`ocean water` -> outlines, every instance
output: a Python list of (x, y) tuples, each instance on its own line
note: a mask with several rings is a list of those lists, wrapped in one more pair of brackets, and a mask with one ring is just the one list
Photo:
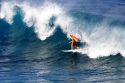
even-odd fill
[[(0, 3), (0, 83), (125, 83), (125, 24), (125, 1), (123, 0), (63, 0), (6, 0), (2, 0)], [(62, 50), (70, 50), (70, 33), (76, 35), (81, 41), (84, 45), (79, 49), (74, 51), (66, 52)]]

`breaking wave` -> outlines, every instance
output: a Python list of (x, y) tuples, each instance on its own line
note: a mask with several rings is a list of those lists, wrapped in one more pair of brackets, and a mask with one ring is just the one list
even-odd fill
[(54, 3), (50, 2), (45, 2), (40, 6), (33, 6), (30, 4), (25, 2), (21, 4), (8, 2), (3, 2), (1, 5), (0, 18), (7, 21), (11, 26), (14, 22), (14, 16), (18, 13), (20, 13), (22, 17), (22, 21), (29, 27), (34, 27), (34, 31), (37, 35), (39, 39), (43, 41), (50, 37), (54, 35), (56, 30), (57, 30), (57, 27), (61, 27), (60, 28), (67, 37), (69, 40), (69, 35), (72, 34), (76, 35), (82, 41), (80, 42), (84, 42), (88, 45), (83, 47), (79, 50), (73, 52), (78, 52), (82, 54), (85, 54), (84, 49), (88, 49), (87, 50), (86, 54), (91, 58), (95, 58), (103, 56), (116, 55), (114, 54), (121, 53), (124, 57), (125, 55), (125, 24), (122, 22), (116, 19), (110, 18), (105, 16), (93, 15), (88, 13), (80, 12), (76, 10), (68, 10), (65, 8), (61, 6), (61, 4)]

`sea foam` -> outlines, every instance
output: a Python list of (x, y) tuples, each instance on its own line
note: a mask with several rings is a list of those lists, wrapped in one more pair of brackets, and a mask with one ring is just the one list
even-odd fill
[[(91, 28), (91, 32), (86, 31), (86, 27), (84, 25), (80, 26), (79, 26), (78, 22), (75, 22), (74, 17), (70, 15), (66, 9), (60, 5), (55, 3), (47, 2), (43, 3), (41, 6), (35, 7), (37, 6), (32, 6), (28, 3), (17, 4), (13, 4), (10, 2), (4, 2), (1, 6), (0, 18), (3, 19), (5, 19), (8, 23), (12, 24), (13, 22), (13, 18), (16, 13), (15, 8), (16, 6), (20, 7), (23, 13), (23, 17), (22, 19), (29, 27), (34, 26), (35, 33), (37, 34), (38, 38), (39, 38), (44, 41), (44, 40), (53, 35), (55, 31), (57, 26), (60, 26), (63, 32), (66, 33), (68, 38), (69, 38), (69, 35), (72, 34), (76, 35), (81, 41), (82, 42), (86, 42), (87, 44), (88, 45), (84, 47), (77, 51), (77, 50), (72, 52), (78, 52), (84, 54), (85, 54), (84, 49), (87, 49), (86, 53), (89, 57), (94, 58), (96, 58), (102, 56), (107, 56), (113, 54), (121, 53), (124, 57), (125, 55), (125, 29), (122, 28), (124, 27), (113, 27), (109, 26), (109, 23), (105, 23), (105, 20), (99, 23), (95, 26)], [(49, 26), (49, 21), (53, 16), (57, 18), (56, 19), (54, 23), (54, 26)]]

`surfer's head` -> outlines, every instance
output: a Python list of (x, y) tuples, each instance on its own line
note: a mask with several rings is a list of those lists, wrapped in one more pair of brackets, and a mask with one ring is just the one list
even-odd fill
[(70, 33), (70, 37), (73, 37), (72, 33), (71, 35)]

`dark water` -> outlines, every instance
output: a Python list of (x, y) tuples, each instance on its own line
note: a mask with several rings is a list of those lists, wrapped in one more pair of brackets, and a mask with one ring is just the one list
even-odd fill
[[(34, 32), (34, 28), (33, 26), (29, 28), (23, 21), (22, 18), (23, 18), (21, 14), (17, 11), (17, 13), (13, 18), (14, 22), (12, 24), (6, 23), (8, 22), (4, 19), (0, 19), (0, 83), (125, 83), (125, 58), (119, 53), (115, 55), (110, 55), (106, 57), (102, 57), (94, 59), (89, 58), (89, 56), (78, 53), (74, 53), (70, 52), (68, 53), (62, 52), (62, 50), (69, 49), (70, 49), (69, 39), (67, 38), (66, 34), (62, 32), (60, 26), (57, 26), (57, 28), (53, 36), (50, 37), (43, 41), (42, 41), (38, 38), (36, 33)], [(98, 0), (86, 0), (82, 1), (82, 0), (75, 1), (69, 2), (71, 1), (63, 1), (61, 0), (57, 1), (55, 0), (55, 2), (63, 4), (66, 7), (72, 8), (72, 5), (74, 8), (68, 12), (80, 21), (77, 22), (84, 20), (82, 19), (86, 20), (86, 27), (88, 26), (95, 25), (99, 22), (103, 20), (103, 18), (105, 18), (110, 19), (106, 21), (111, 21), (110, 24), (112, 26), (123, 26), (124, 29), (125, 21), (124, 17), (125, 11), (123, 10), (125, 7), (125, 1), (123, 0), (109, 0), (111, 1), (105, 0), (106, 1)], [(112, 5), (116, 7), (116, 10), (112, 12), (104, 13), (107, 9), (108, 8), (112, 9)], [(36, 0), (36, 3), (41, 2), (40, 0)], [(117, 12), (120, 8), (121, 12)], [(78, 5), (81, 3), (83, 5)], [(84, 14), (83, 12), (84, 9)]]

